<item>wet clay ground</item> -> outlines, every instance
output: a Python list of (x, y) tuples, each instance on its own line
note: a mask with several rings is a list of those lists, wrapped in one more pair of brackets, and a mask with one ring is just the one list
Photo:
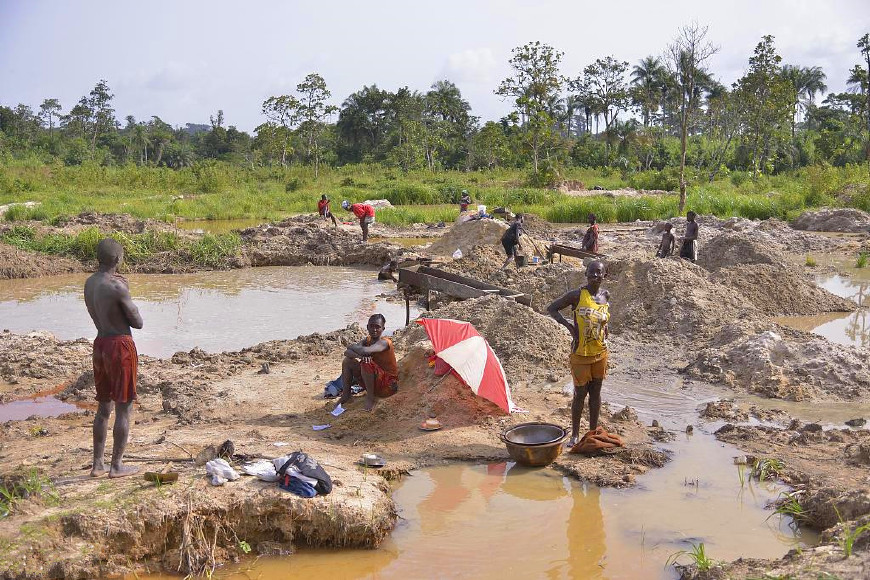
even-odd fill
[[(321, 398), (323, 384), (337, 375), (345, 344), (363, 337), (358, 327), (214, 354), (195, 349), (164, 359), (141, 357), (139, 398), (128, 454), (142, 469), (159, 470), (168, 464), (181, 473), (177, 484), (158, 486), (139, 479), (89, 479), (91, 412), (5, 422), (0, 427), (0, 472), (7, 487), (22, 490), (8, 517), (0, 518), (0, 572), (3, 578), (85, 578), (149, 569), (193, 574), (244, 556), (243, 545), (261, 556), (287, 554), (296, 546), (365, 547), (379, 545), (397, 522), (387, 481), (415, 468), (450, 461), (500, 461), (508, 458), (497, 434), (508, 425), (536, 419), (567, 425), (570, 396), (563, 391), (568, 334), (541, 313), (548, 302), (582, 280), (582, 264), (574, 259), (533, 268), (498, 270), (503, 260), (488, 241), (448, 267), (478, 278), (533, 294), (532, 309), (491, 296), (457, 304), (444, 299), (434, 315), (470, 320), (490, 342), (511, 380), (514, 402), (529, 413), (504, 416), (451, 377), (439, 382), (425, 362), (430, 348), (418, 329), (398, 333), (401, 391), (366, 414), (357, 398), (340, 418), (328, 414), (334, 404)], [(609, 381), (622, 393), (651, 380), (703, 391), (709, 383), (728, 392), (798, 401), (843, 402), (862, 400), (870, 390), (867, 350), (836, 345), (807, 333), (780, 327), (770, 316), (856, 309), (857, 305), (819, 289), (799, 257), (808, 253), (852, 254), (867, 243), (866, 236), (833, 237), (792, 229), (782, 223), (701, 219), (701, 263), (649, 259), (659, 236), (654, 223), (604, 229), (601, 242), (609, 257), (613, 344)], [(759, 409), (733, 410), (727, 404), (707, 410), (697, 421), (722, 421), (716, 437), (750, 455), (780, 460), (779, 476), (797, 489), (803, 525), (823, 532), (819, 547), (794, 551), (782, 560), (719, 562), (712, 573), (686, 567), (684, 577), (757, 577), (769, 573), (810, 579), (826, 571), (842, 578), (866, 578), (870, 533), (858, 536), (847, 559), (844, 540), (870, 517), (870, 431), (795, 421), (785, 413)], [(66, 402), (86, 402), (92, 398), (88, 340), (60, 341), (46, 335), (0, 334), (0, 383), (8, 400), (61, 385)], [(301, 448), (321, 461), (337, 482), (331, 495), (304, 501), (247, 477), (220, 488), (211, 488), (191, 458), (229, 438), (239, 455), (273, 457)], [(629, 487), (641, 484), (645, 473), (668, 462), (657, 442), (675, 437), (674, 426), (654, 427), (607, 395), (610, 403), (603, 416), (605, 426), (623, 436), (628, 446), (615, 454), (592, 458), (561, 456), (554, 468), (600, 487)], [(243, 231), (249, 263), (370, 263), (378, 250), (342, 253), (344, 235), (302, 219)], [(363, 452), (379, 452), (391, 461), (378, 475), (354, 465)], [(434, 410), (446, 428), (427, 434), (416, 426)], [(555, 231), (572, 240), (583, 232), (542, 224), (539, 245)], [(747, 279), (763, 279), (766, 291), (757, 293)], [(27, 483), (53, 481), (56, 493)], [(734, 266), (745, 269), (732, 276), (723, 275)], [(314, 431), (311, 426), (330, 423), (328, 430)], [(328, 252), (318, 251), (331, 238)]]

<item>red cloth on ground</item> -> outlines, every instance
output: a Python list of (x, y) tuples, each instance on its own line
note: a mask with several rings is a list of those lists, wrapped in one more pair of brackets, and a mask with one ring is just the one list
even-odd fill
[(596, 454), (606, 449), (610, 449), (618, 447), (624, 447), (624, 443), (618, 435), (607, 432), (603, 427), (599, 427), (594, 430), (591, 430), (584, 434), (580, 441), (571, 448), (570, 453), (576, 453), (590, 455)]
[(96, 400), (100, 402), (109, 402), (126, 403), (136, 398), (136, 388), (138, 360), (135, 344), (131, 336), (127, 335), (116, 335), (114, 336), (98, 337), (94, 340), (92, 357), (96, 392)]

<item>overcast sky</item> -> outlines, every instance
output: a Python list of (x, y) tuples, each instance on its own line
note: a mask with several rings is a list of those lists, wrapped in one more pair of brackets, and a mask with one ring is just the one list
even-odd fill
[(564, 52), (562, 73), (573, 78), (595, 58), (611, 55), (634, 64), (645, 55), (660, 55), (680, 26), (694, 21), (709, 27), (709, 39), (721, 48), (710, 64), (715, 77), (729, 85), (744, 73), (748, 58), (763, 34), (773, 34), (784, 63), (823, 67), (830, 91), (842, 92), (849, 69), (860, 61), (855, 42), (870, 29), (869, 0), (658, 0), (585, 0), (438, 0), (418, 3), (412, 0), (319, 2), (198, 0), (96, 1), (0, 0), (0, 104), (12, 106), (20, 102), (37, 108), (45, 97), (59, 98), (65, 113), (103, 77), (110, 83), (119, 120), (130, 114), (141, 120), (156, 115), (174, 126), (189, 122), (208, 123), (209, 115), (223, 108), (227, 123), (249, 131), (262, 122), (260, 103), (271, 95), (289, 94), (310, 71), (323, 75), (338, 106), (351, 93), (371, 83), (392, 91), (404, 85), (424, 92), (435, 80), (448, 79), (457, 84), (477, 115), (486, 120), (502, 118), (511, 107), (491, 92), (509, 72), (510, 49), (537, 39)]

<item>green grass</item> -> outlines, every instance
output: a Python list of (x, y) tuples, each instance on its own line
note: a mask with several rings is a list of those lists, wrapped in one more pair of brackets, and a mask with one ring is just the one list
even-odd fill
[(716, 562), (708, 557), (706, 553), (704, 542), (697, 544), (691, 543), (691, 550), (681, 550), (671, 555), (666, 562), (665, 567), (676, 564), (679, 558), (683, 556), (687, 556), (697, 568), (701, 572), (710, 570), (715, 566)]
[(811, 255), (808, 254), (806, 257), (805, 264), (808, 267), (815, 267), (817, 266), (817, 262), (815, 258)]
[(870, 258), (870, 254), (866, 252), (860, 252), (857, 258), (855, 266), (857, 268), (862, 268), (866, 267), (868, 262), (868, 258)]
[(796, 523), (800, 523), (809, 521), (809, 515), (804, 507), (800, 504), (797, 493), (791, 493), (783, 492), (772, 515), (777, 514), (791, 517)]
[(784, 463), (780, 460), (773, 458), (762, 458), (757, 460), (753, 466), (752, 475), (754, 477), (760, 481), (765, 481), (779, 477), (784, 468)]
[[(585, 222), (587, 213), (597, 213), (600, 222), (669, 219), (677, 214), (678, 196), (674, 193), (633, 198), (596, 196), (583, 198), (569, 197), (550, 189), (527, 186), (528, 171), (519, 169), (468, 172), (448, 171), (434, 173), (423, 170), (404, 173), (372, 163), (324, 169), (316, 180), (310, 167), (296, 166), (287, 168), (243, 167), (220, 162), (206, 162), (178, 170), (130, 165), (107, 167), (87, 163), (80, 166), (47, 165), (32, 159), (11, 160), (0, 161), (0, 204), (28, 201), (42, 202), (37, 208), (13, 207), (2, 218), (8, 221), (35, 219), (45, 221), (86, 211), (130, 214), (136, 217), (170, 221), (178, 217), (188, 219), (230, 219), (245, 218), (275, 220), (289, 214), (314, 212), (321, 193), (329, 194), (338, 215), (340, 200), (388, 199), (397, 209), (377, 212), (382, 223), (397, 224), (454, 219), (461, 190), (468, 190), (475, 204), (509, 207), (513, 211), (536, 213), (553, 222)], [(870, 211), (870, 181), (866, 164), (839, 168), (820, 166), (754, 180), (739, 172), (710, 183), (700, 178), (691, 179), (687, 194), (688, 208), (706, 216), (787, 219), (810, 207), (845, 204)], [(616, 190), (656, 180), (653, 172), (622, 174), (618, 171), (565, 168), (562, 178)]]
[[(132, 265), (143, 263), (157, 254), (165, 252), (181, 252), (189, 254), (192, 262), (205, 267), (219, 267), (230, 257), (236, 255), (241, 245), (241, 239), (234, 233), (212, 235), (208, 234), (193, 242), (182, 239), (173, 232), (157, 232), (149, 230), (140, 234), (130, 234), (122, 232), (114, 232), (108, 235), (121, 243), (124, 248), (124, 261)], [(26, 250), (73, 258), (84, 261), (95, 260), (97, 243), (106, 236), (96, 228), (88, 228), (75, 234), (54, 233), (40, 236), (32, 227), (25, 225), (15, 225), (0, 234), (0, 242)]]

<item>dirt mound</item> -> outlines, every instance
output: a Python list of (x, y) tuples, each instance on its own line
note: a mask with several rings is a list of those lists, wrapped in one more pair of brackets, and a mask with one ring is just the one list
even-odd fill
[(736, 390), (759, 394), (763, 396), (797, 401), (806, 400), (853, 400), (870, 394), (870, 366), (865, 350), (836, 344), (810, 334), (793, 331), (786, 335), (770, 330), (746, 333), (742, 325), (735, 323), (724, 329), (719, 342), (701, 351), (697, 358), (686, 370), (690, 376), (728, 385)]
[(548, 221), (534, 214), (523, 214), (523, 228), (525, 233), (537, 239), (544, 239), (548, 240), (557, 238), (561, 234), (562, 230), (558, 228)]
[[(0, 334), (0, 392), (0, 402), (32, 395), (40, 389), (55, 387), (75, 378), (91, 365), (91, 342), (85, 338), (72, 341), (60, 341), (49, 332), (34, 332), (22, 335), (3, 330)], [(19, 380), (25, 377), (37, 380), (33, 388), (26, 392), (17, 387)]]
[(623, 332), (660, 335), (664, 333), (679, 342), (694, 342), (711, 336), (724, 324), (737, 318), (756, 319), (761, 315), (754, 306), (728, 288), (711, 280), (709, 273), (699, 266), (677, 258), (647, 260), (635, 259), (611, 262), (608, 266), (608, 276), (603, 285), (610, 293), (611, 330), (618, 333)]
[(861, 210), (849, 208), (825, 209), (804, 212), (791, 223), (792, 227), (799, 230), (834, 232), (870, 232), (870, 214)]
[[(332, 423), (331, 435), (336, 436), (365, 433), (367, 439), (380, 440), (391, 440), (419, 433), (418, 424), (428, 417), (436, 415), (444, 428), (454, 428), (485, 423), (492, 417), (505, 415), (504, 411), (493, 403), (474, 394), (461, 380), (451, 373), (442, 377), (436, 376), (428, 363), (428, 357), (431, 352), (431, 346), (425, 343), (414, 345), (399, 362), (399, 391), (389, 398), (380, 400), (374, 412), (367, 413), (354, 410), (337, 419), (324, 415), (324, 422)], [(330, 408), (335, 405), (326, 404)]]
[(135, 218), (127, 214), (102, 214), (94, 212), (83, 212), (76, 216), (61, 218), (57, 223), (58, 227), (71, 232), (88, 228), (96, 227), (102, 232), (108, 233), (116, 231), (131, 234), (138, 234), (143, 233), (147, 230), (152, 231), (174, 231), (173, 225), (163, 222), (149, 219), (145, 220)]
[(244, 229), (240, 233), (252, 266), (287, 266), (304, 265), (310, 263), (316, 265), (381, 265), (392, 257), (407, 253), (401, 246), (384, 243), (362, 243), (360, 233), (333, 228), (331, 224), (318, 219), (317, 216), (297, 216), (275, 224), (270, 224)]
[(459, 248), (464, 255), (470, 252), (474, 246), (485, 246), (500, 247), (500, 239), (507, 227), (506, 222), (485, 218), (478, 220), (471, 220), (453, 225), (442, 237), (428, 248), (429, 253), (437, 255), (450, 256)]
[[(510, 381), (522, 378), (549, 374), (552, 368), (560, 368), (569, 355), (570, 339), (568, 331), (552, 319), (514, 301), (494, 296), (485, 296), (480, 298), (452, 303), (434, 311), (423, 313), (422, 317), (437, 318), (448, 318), (470, 322), (489, 343), (501, 362)], [(396, 348), (407, 349), (428, 340), (428, 336), (422, 326), (415, 324), (396, 334)]]
[(27, 278), (75, 272), (80, 272), (83, 268), (82, 264), (75, 260), (63, 257), (53, 256), (21, 250), (12, 246), (0, 244), (0, 279), (6, 279)]
[(735, 289), (759, 310), (768, 315), (811, 315), (829, 312), (847, 312), (855, 310), (856, 306), (852, 301), (835, 295), (817, 286), (808, 280), (799, 266), (766, 264), (735, 265), (715, 271), (711, 276), (711, 280)]
[(698, 264), (711, 271), (734, 266), (748, 264), (782, 264), (786, 263), (786, 257), (778, 247), (772, 244), (766, 244), (752, 237), (736, 233), (726, 232), (701, 242), (698, 257)]

